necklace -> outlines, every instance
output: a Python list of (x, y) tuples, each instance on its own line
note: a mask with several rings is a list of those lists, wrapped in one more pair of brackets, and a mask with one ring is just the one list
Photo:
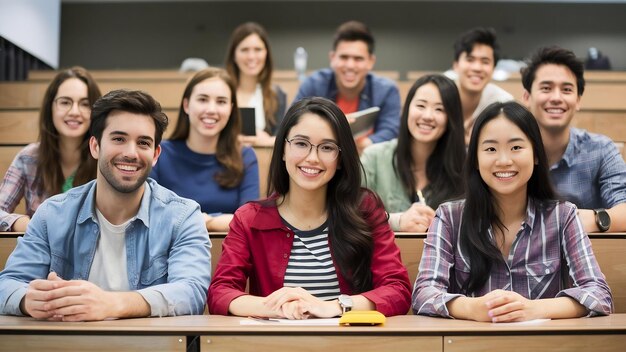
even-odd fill
[(326, 221), (327, 217), (327, 211), (322, 212), (322, 214), (312, 219), (304, 219), (296, 216), (289, 205), (285, 203), (283, 203), (280, 208), (282, 208), (283, 214), (283, 218), (290, 224), (300, 230), (310, 230), (318, 227), (322, 225)]

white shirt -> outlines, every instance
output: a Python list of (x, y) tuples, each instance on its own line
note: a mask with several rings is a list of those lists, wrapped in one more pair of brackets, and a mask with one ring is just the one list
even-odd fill
[(95, 255), (90, 269), (88, 281), (92, 282), (105, 291), (129, 291), (129, 285), (127, 267), (125, 232), (127, 226), (134, 219), (131, 219), (120, 225), (113, 225), (104, 217), (100, 211), (96, 208), (97, 219), (100, 226), (100, 235), (96, 249)]
[(254, 95), (252, 96), (247, 105), (247, 106), (255, 108), (255, 122), (256, 130), (261, 131), (265, 130), (266, 124), (264, 112), (263, 95), (261, 85), (257, 83)]

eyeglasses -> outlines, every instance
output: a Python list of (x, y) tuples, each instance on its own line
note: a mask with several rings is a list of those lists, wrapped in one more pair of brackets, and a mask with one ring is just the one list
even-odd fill
[[(60, 97), (54, 100), (54, 104), (57, 110), (61, 113), (65, 113), (71, 110), (75, 102), (71, 98), (65, 97)], [(77, 102), (79, 111), (83, 114), (90, 114), (91, 110), (91, 105), (88, 99), (82, 99)]]
[(284, 140), (290, 145), (293, 155), (297, 157), (304, 157), (308, 156), (311, 152), (313, 147), (316, 147), (317, 154), (320, 160), (327, 162), (331, 162), (335, 160), (338, 156), (341, 148), (334, 143), (330, 142), (326, 142), (315, 145), (309, 142), (308, 140), (300, 138), (294, 138), (290, 140), (286, 139)]

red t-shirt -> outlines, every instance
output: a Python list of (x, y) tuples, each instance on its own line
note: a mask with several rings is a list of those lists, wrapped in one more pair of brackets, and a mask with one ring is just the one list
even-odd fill
[(358, 97), (352, 100), (348, 100), (344, 98), (341, 94), (338, 93), (336, 102), (339, 108), (341, 109), (344, 114), (346, 114), (358, 111), (359, 102), (359, 98)]

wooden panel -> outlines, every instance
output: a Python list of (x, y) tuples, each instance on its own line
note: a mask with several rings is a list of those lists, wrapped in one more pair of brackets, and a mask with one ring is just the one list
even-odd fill
[[(190, 72), (181, 73), (177, 70), (89, 70), (89, 72), (95, 80), (99, 82), (109, 80), (153, 80), (157, 79), (162, 80), (176, 80), (185, 82), (185, 81), (194, 74)], [(56, 75), (60, 71), (52, 70), (30, 70), (28, 73), (28, 81), (41, 81), (49, 83)]]
[(13, 82), (9, 83), (5, 82), (0, 82), (0, 109), (8, 109), (31, 108), (37, 109), (41, 107), (42, 98), (47, 88), (48, 83), (38, 82)]
[(211, 277), (213, 277), (222, 252), (222, 244), (224, 240), (225, 234), (216, 235), (216, 236), (209, 234), (212, 246), (211, 251)]
[(348, 352), (357, 351), (363, 352), (368, 351), (411, 351), (419, 349), (419, 351), (442, 351), (442, 337), (409, 337), (387, 336), (261, 336), (201, 336), (201, 352), (215, 352), (226, 351), (230, 352), (243, 351), (267, 352), (284, 351), (330, 351), (337, 352), (344, 351)]
[(273, 147), (253, 147), (257, 157), (259, 170), (260, 193), (260, 197), (263, 198), (267, 195), (267, 184), (268, 180), (269, 168), (273, 151)]
[(96, 336), (74, 335), (57, 336), (43, 335), (5, 335), (1, 337), (0, 351), (18, 351), (22, 352), (35, 351), (61, 352), (70, 351), (110, 351), (114, 352), (123, 351), (149, 351), (153, 352), (162, 351), (186, 351), (186, 338), (183, 336)]
[[(28, 109), (26, 110), (0, 110), (0, 145), (7, 144), (28, 144), (37, 141), (39, 130), (39, 109)], [(169, 137), (174, 130), (178, 117), (178, 108), (163, 109), (169, 119), (168, 129), (164, 132), (164, 138)]]
[(569, 335), (565, 336), (444, 336), (443, 343), (443, 351), (448, 352), (494, 351), (505, 350), (508, 352), (517, 352), (526, 351), (530, 352), (541, 351), (595, 351), (593, 352), (623, 351), (626, 340), (626, 336), (622, 335)]
[(39, 127), (38, 123), (39, 119), (39, 114), (38, 110), (0, 110), (0, 145), (5, 144), (28, 144), (37, 140), (39, 131)]
[(185, 81), (107, 81), (98, 83), (103, 94), (113, 90), (120, 89), (142, 90), (153, 96), (161, 105), (165, 109), (179, 109), (185, 86)]
[(404, 106), (408, 93), (410, 89), (414, 82), (402, 81), (396, 83), (398, 88), (401, 101), (401, 106)]
[[(161, 104), (164, 109), (178, 109), (180, 104), (185, 85), (185, 81), (107, 81), (98, 83), (103, 94), (116, 89), (135, 89), (142, 90), (152, 95)], [(27, 108), (36, 109), (40, 108), (43, 97), (48, 84), (47, 82), (22, 82), (0, 83), (0, 109), (18, 109)]]
[(424, 238), (404, 238), (396, 235), (395, 242), (400, 247), (401, 253), (402, 261), (406, 268), (407, 268), (409, 279), (412, 285), (415, 281), (417, 276), (423, 250), (424, 242)]
[(574, 126), (588, 130), (592, 132), (605, 135), (617, 142), (622, 142), (626, 141), (626, 110), (609, 112), (607, 111), (581, 111), (576, 114), (573, 123)]
[(591, 240), (594, 253), (609, 286), (612, 292), (615, 311), (617, 313), (626, 313), (626, 239), (596, 238), (592, 235)]
[(21, 146), (0, 146), (0, 175), (4, 176), (8, 168), (17, 154), (23, 147)]
[(8, 258), (16, 246), (17, 244), (17, 239), (15, 238), (0, 237), (0, 270), (3, 270), (6, 264), (6, 262)]

